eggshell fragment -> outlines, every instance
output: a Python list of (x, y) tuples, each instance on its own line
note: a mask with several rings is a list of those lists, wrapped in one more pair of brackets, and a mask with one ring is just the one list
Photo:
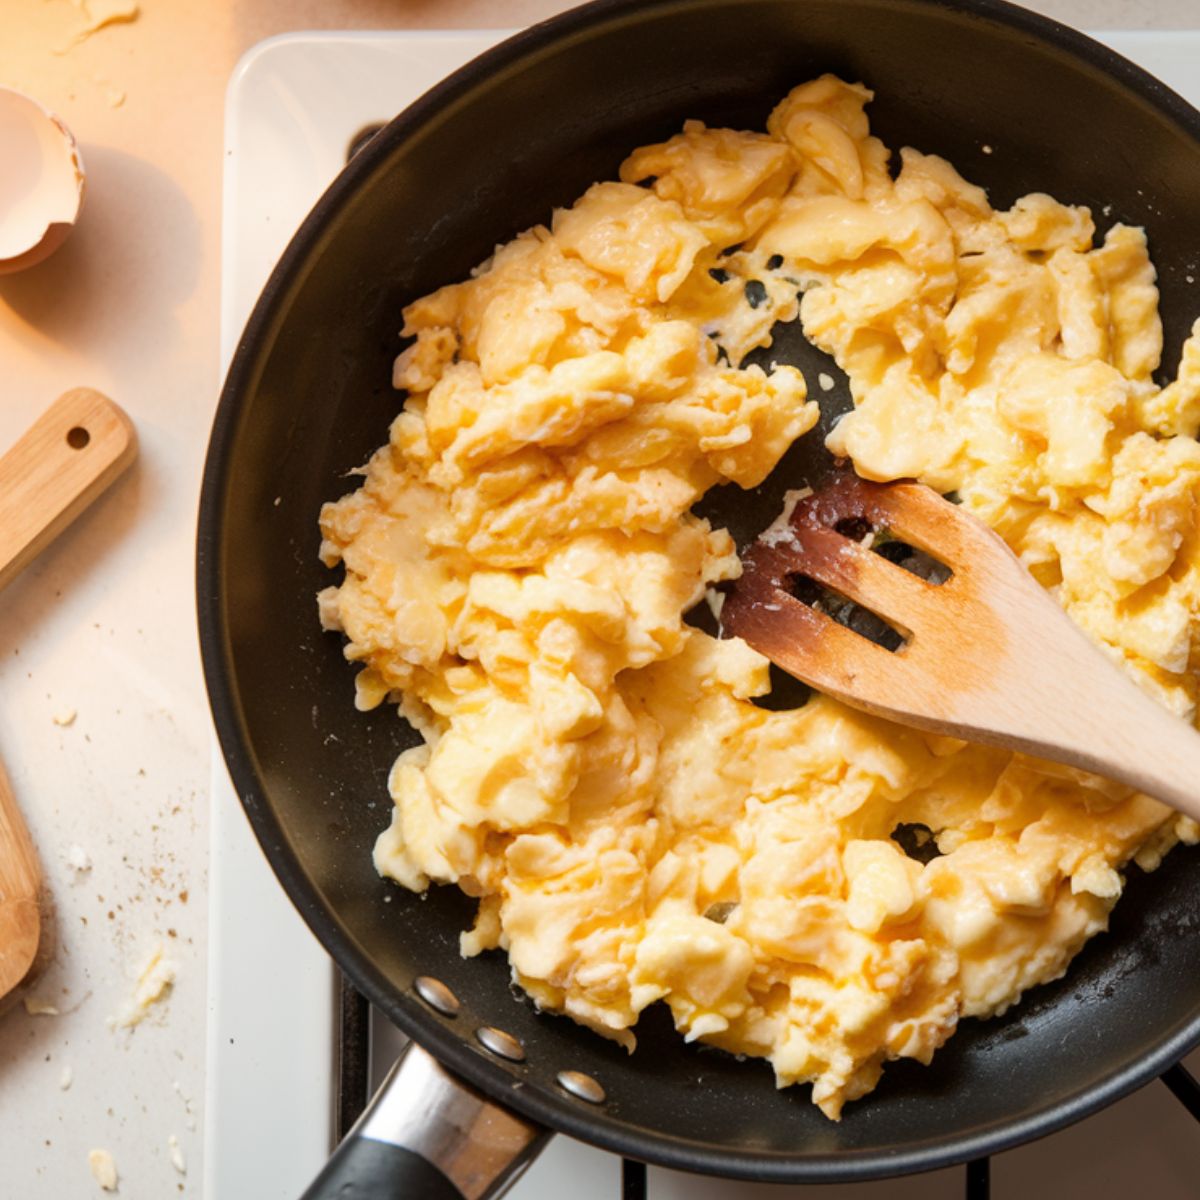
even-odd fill
[(85, 192), (85, 172), (75, 139), (61, 120), (29, 96), (11, 89), (0, 88), (0, 160), (5, 164), (0, 176), (0, 274), (14, 273), (42, 261), (63, 243), (77, 220)]

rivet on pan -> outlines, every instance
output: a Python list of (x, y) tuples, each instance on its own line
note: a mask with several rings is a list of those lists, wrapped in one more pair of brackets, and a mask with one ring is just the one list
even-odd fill
[(450, 988), (438, 979), (428, 976), (420, 976), (414, 982), (414, 990), (429, 1006), (446, 1016), (455, 1016), (460, 1008), (460, 1002)]
[(524, 1048), (518, 1039), (506, 1032), (495, 1027), (482, 1027), (476, 1030), (476, 1038), (485, 1048), (495, 1055), (517, 1062), (523, 1061), (526, 1057)]
[(600, 1104), (605, 1102), (606, 1098), (605, 1090), (597, 1080), (581, 1071), (565, 1070), (558, 1073), (557, 1080), (562, 1088), (578, 1098), (593, 1104)]

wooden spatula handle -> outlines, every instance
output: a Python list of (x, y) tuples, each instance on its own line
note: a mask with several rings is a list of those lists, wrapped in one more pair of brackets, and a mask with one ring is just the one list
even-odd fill
[(996, 554), (981, 545), (971, 560), (975, 566), (986, 571), (982, 585), (996, 610), (1005, 613), (1008, 622), (1007, 651), (984, 661), (990, 691), (984, 712), (979, 706), (979, 694), (966, 690), (955, 699), (956, 712), (975, 717), (970, 737), (1013, 747), (1123, 782), (1200, 821), (1200, 735), (1189, 722), (1168, 712), (1094, 645), (1045, 590), (1036, 585), (1011, 553), (996, 540)]
[(1124, 773), (1125, 780), (1147, 794), (1162, 800), (1200, 823), (1200, 736), (1181, 721), (1176, 721), (1178, 729), (1173, 731), (1176, 736), (1163, 738), (1161, 721), (1159, 738), (1150, 745), (1150, 753), (1157, 756), (1158, 760), (1145, 770), (1134, 767)]
[(79, 387), (62, 395), (0, 460), (0, 589), (7, 585), (24, 566), (127, 468), (136, 456), (136, 435), (132, 424), (120, 408), (97, 391)]
[(1101, 686), (1086, 691), (1081, 687), (1073, 708), (1047, 716), (1043, 732), (1062, 752), (1053, 756), (1132, 786), (1200, 821), (1200, 734), (1186, 721), (1169, 713), (1114, 668), (1111, 676), (1093, 681)]

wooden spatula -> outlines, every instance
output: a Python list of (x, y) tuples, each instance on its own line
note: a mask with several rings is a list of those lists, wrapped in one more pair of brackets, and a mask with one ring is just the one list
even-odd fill
[[(846, 703), (920, 729), (1020, 750), (1123, 782), (1200, 820), (1200, 734), (1147, 696), (1080, 631), (994, 532), (930, 489), (915, 483), (875, 484), (846, 473), (802, 500), (743, 555), (743, 574), (726, 600), (720, 617), (725, 631), (739, 636), (793, 676)], [(878, 616), (904, 640), (891, 651), (796, 596), (808, 580)], [(897, 565), (870, 548), (871, 531), (883, 531), (950, 569), (940, 584)]]
[[(127, 416), (109, 400), (94, 390), (81, 388), (65, 393), (0, 460), (0, 589), (132, 462), (136, 455), (136, 434)], [(4, 772), (0, 767), (0, 999), (24, 979), (36, 959), (41, 932), (39, 905), (41, 876), (35, 852)]]

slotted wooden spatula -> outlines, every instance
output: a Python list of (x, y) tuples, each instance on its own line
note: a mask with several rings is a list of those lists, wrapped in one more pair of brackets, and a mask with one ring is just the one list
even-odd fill
[[(137, 438), (129, 418), (112, 402), (92, 389), (78, 388), (62, 395), (0, 460), (0, 589), (134, 461)], [(22, 982), (36, 959), (41, 933), (39, 902), (41, 875), (34, 849), (5, 775), (0, 766), (0, 999)]]
[[(1026, 752), (1121, 781), (1200, 820), (1200, 734), (1146, 695), (1090, 642), (994, 532), (930, 489), (915, 483), (875, 484), (846, 472), (803, 500), (742, 556), (743, 572), (721, 610), (722, 624), (790, 674), (849, 704), (913, 727)], [(904, 640), (891, 651), (796, 596), (798, 581), (812, 581), (883, 619)], [(882, 532), (925, 553), (951, 573), (940, 583), (912, 572), (870, 549), (871, 531)]]

